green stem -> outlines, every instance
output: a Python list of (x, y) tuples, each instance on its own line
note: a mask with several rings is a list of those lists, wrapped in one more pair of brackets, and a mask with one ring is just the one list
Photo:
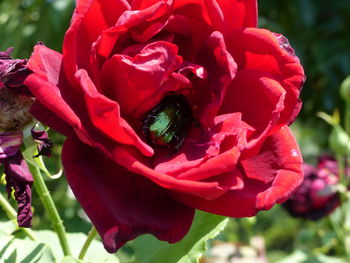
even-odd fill
[(350, 101), (347, 101), (346, 103), (345, 110), (344, 127), (346, 132), (350, 135)]
[[(11, 220), (12, 221), (17, 225), (17, 213), (11, 205), (4, 196), (0, 193), (0, 205), (2, 208), (6, 213)], [(37, 239), (35, 235), (31, 229), (18, 227), (20, 229), (28, 236), (31, 240), (36, 241)]]
[(36, 167), (28, 163), (29, 167), (34, 179), (34, 187), (40, 198), (46, 210), (54, 228), (58, 236), (63, 252), (65, 256), (71, 255), (71, 253), (63, 223), (59, 215), (56, 207), (49, 192), (44, 180), (39, 169)]
[(79, 254), (78, 259), (83, 260), (86, 254), (88, 249), (92, 242), (97, 232), (94, 226), (92, 226), (91, 230), (89, 232), (86, 240)]

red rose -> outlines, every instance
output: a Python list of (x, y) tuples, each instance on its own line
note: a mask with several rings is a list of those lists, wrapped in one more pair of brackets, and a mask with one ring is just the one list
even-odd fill
[(318, 165), (315, 167), (308, 164), (303, 164), (303, 169), (305, 177), (303, 182), (283, 205), (287, 210), (291, 216), (304, 218), (312, 220), (318, 220), (333, 212), (340, 204), (340, 198), (338, 190), (336, 186), (339, 182), (339, 169), (337, 161), (332, 157), (325, 155), (319, 156)]
[[(114, 252), (127, 241), (145, 233), (151, 233), (161, 240), (177, 242), (185, 235), (190, 226), (195, 208), (214, 213), (234, 217), (253, 216), (257, 211), (270, 208), (276, 203), (283, 202), (302, 181), (301, 155), (294, 138), (287, 126), (296, 116), (300, 108), (299, 94), (304, 78), (303, 69), (285, 37), (257, 27), (256, 0), (187, 0), (152, 1), (140, 0), (79, 0), (70, 27), (65, 36), (62, 55), (41, 45), (36, 46), (28, 66), (34, 73), (27, 78), (26, 84), (37, 99), (31, 112), (44, 123), (67, 136), (62, 155), (66, 177), (78, 200), (98, 230), (108, 251)], [(169, 123), (160, 130), (161, 118)]]

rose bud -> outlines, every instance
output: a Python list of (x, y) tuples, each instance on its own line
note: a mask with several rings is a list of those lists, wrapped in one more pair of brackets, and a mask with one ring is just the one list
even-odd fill
[(317, 168), (307, 164), (303, 165), (304, 174), (305, 178), (303, 183), (301, 185), (295, 192), (283, 205), (292, 216), (304, 218), (313, 220), (317, 220), (331, 213), (336, 208), (339, 206), (339, 196), (335, 186), (339, 182), (338, 167), (337, 163), (332, 157), (321, 156)]
[(149, 233), (160, 239), (173, 243), (182, 239), (191, 225), (195, 209), (232, 217), (254, 216), (258, 211), (270, 209), (274, 204), (284, 202), (303, 179), (301, 153), (288, 125), (293, 122), (301, 107), (299, 95), (305, 76), (299, 60), (285, 37), (257, 27), (257, 4), (255, 0), (185, 1), (181, 0), (141, 1), (78, 0), (71, 24), (65, 35), (62, 54), (37, 44), (27, 66), (33, 73), (24, 81), (36, 99), (30, 111), (39, 120), (67, 137), (63, 146), (62, 159), (66, 178), (76, 197), (101, 236), (105, 247), (110, 252), (114, 252), (124, 244), (142, 234)]

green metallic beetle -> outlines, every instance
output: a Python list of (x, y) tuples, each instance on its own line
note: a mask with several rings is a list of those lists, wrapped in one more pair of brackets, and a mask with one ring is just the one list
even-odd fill
[(184, 141), (187, 131), (190, 127), (194, 119), (192, 115), (191, 109), (184, 95), (171, 95), (164, 98), (158, 105), (148, 112), (146, 117), (143, 122), (142, 130), (147, 140), (152, 146), (168, 148), (178, 151)]

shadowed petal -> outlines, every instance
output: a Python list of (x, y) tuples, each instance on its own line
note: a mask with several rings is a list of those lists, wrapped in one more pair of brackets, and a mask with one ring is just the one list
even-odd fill
[(226, 91), (230, 83), (236, 74), (237, 66), (234, 60), (226, 48), (224, 37), (219, 31), (214, 31), (208, 38), (198, 52), (196, 62), (205, 68), (208, 73), (208, 79), (203, 81), (198, 79), (194, 83), (195, 89), (191, 90), (194, 93), (189, 95), (189, 100), (194, 114), (200, 123), (207, 127), (213, 125), (214, 118), (217, 114), (224, 99)]
[(131, 127), (120, 115), (120, 108), (117, 102), (111, 100), (99, 93), (85, 70), (79, 70), (76, 75), (84, 92), (84, 100), (91, 123), (107, 136), (117, 142), (131, 145), (140, 150), (145, 156), (153, 156), (153, 149), (142, 141)]
[(1, 133), (0, 136), (0, 160), (8, 158), (15, 155), (18, 151), (23, 141), (23, 136), (22, 132), (11, 132), (7, 133)]
[(27, 165), (20, 151), (18, 151), (15, 155), (5, 160), (4, 161), (4, 171), (6, 175), (7, 190), (9, 197), (13, 188), (15, 192), (14, 193), (15, 198), (18, 204), (17, 220), (20, 227), (30, 227), (31, 225), (32, 214), (31, 205), (32, 196), (31, 195), (31, 188), (33, 181), (32, 175), (30, 173)]
[(33, 139), (38, 143), (37, 148), (38, 152), (37, 155), (36, 155), (32, 157), (46, 156), (50, 157), (51, 155), (51, 149), (53, 145), (52, 142), (49, 137), (47, 132), (44, 130), (36, 131), (33, 126), (33, 128), (31, 130), (31, 134)]
[(82, 143), (74, 136), (67, 139), (64, 145), (62, 157), (67, 179), (75, 195), (87, 214), (90, 218), (101, 236), (105, 247), (110, 253), (114, 252), (126, 242), (135, 238), (139, 235), (147, 233), (155, 235), (158, 239), (167, 241), (173, 243), (181, 240), (188, 230), (191, 224), (194, 214), (194, 210), (178, 203), (170, 198), (165, 190), (140, 175), (134, 174), (119, 166), (111, 160), (107, 159), (99, 152)]

